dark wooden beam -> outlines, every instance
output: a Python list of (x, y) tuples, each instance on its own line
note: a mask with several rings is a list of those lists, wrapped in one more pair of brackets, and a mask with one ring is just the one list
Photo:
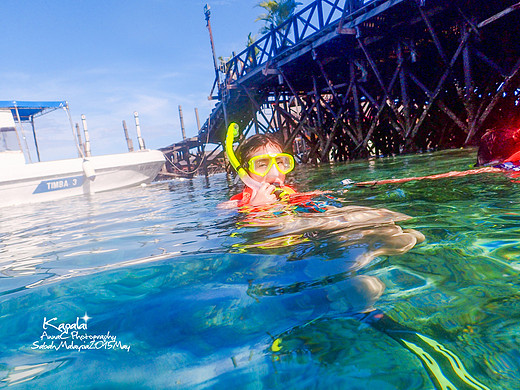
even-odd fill
[(405, 138), (409, 141), (413, 140), (418, 131), (425, 119), (434, 103), (441, 91), (448, 77), (452, 70), (452, 68), (456, 61), (459, 57), (469, 37), (469, 33), (465, 33), (458, 47), (453, 55), (451, 60), (441, 77), (439, 81), (435, 90), (430, 98), (430, 100), (427, 105), (414, 127), (409, 131), (407, 133)]

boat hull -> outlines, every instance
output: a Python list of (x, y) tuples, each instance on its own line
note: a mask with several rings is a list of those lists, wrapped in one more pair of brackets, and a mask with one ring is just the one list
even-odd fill
[(151, 182), (157, 176), (165, 161), (163, 153), (156, 150), (143, 150), (133, 152), (89, 157), (85, 160), (81, 158), (25, 164), (3, 165), (0, 174), (0, 207), (55, 200), (67, 197), (113, 190)]

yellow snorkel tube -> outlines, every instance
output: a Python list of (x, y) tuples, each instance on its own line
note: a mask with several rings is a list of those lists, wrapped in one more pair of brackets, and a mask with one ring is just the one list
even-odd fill
[(243, 181), (245, 185), (256, 191), (261, 187), (261, 183), (254, 180), (249, 176), (247, 172), (240, 164), (235, 154), (233, 149), (233, 145), (234, 139), (239, 136), (239, 127), (237, 123), (233, 122), (228, 126), (226, 135), (225, 144), (225, 150), (228, 157), (233, 168), (237, 171), (239, 178)]

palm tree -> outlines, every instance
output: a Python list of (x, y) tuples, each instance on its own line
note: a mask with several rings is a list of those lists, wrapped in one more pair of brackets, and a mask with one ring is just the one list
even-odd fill
[[(255, 59), (258, 54), (260, 50), (255, 46), (248, 54), (248, 61), (252, 64), (256, 64)], [(246, 47), (251, 48), (249, 47), (254, 46), (257, 39), (256, 35), (253, 36), (252, 33), (249, 33), (246, 44)]]
[(253, 36), (251, 32), (248, 35), (246, 45), (246, 47), (249, 47), (253, 45), (256, 41), (257, 40), (257, 36), (255, 35)]
[(271, 30), (271, 26), (277, 27), (278, 26), (288, 19), (293, 16), (296, 9), (301, 3), (294, 0), (269, 0), (265, 1), (261, 1), (257, 6), (265, 9), (267, 13), (259, 15), (255, 21), (263, 20), (265, 22), (265, 26), (259, 31), (262, 33), (266, 33)]

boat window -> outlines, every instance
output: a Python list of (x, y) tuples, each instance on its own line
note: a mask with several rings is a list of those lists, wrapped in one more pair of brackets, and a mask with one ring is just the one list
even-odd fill
[(20, 150), (16, 132), (15, 124), (10, 110), (0, 110), (0, 152), (16, 150)]

